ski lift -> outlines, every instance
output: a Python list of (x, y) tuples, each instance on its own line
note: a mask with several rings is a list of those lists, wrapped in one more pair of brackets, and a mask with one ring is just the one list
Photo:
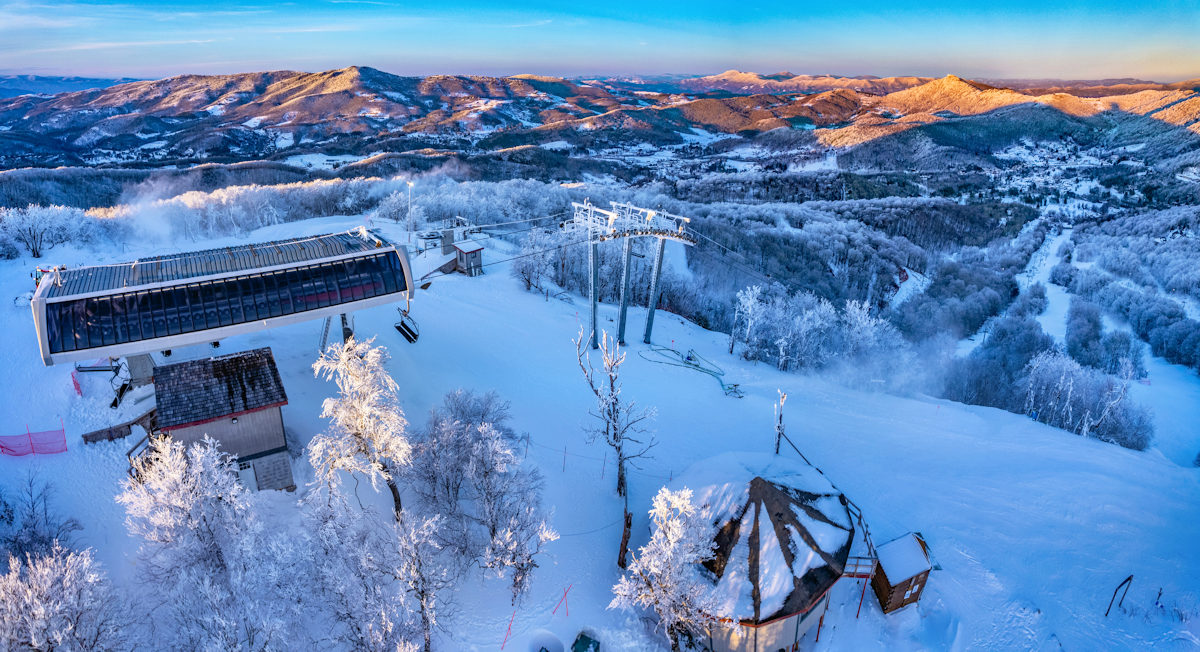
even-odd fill
[(416, 343), (419, 337), (419, 326), (408, 310), (397, 307), (397, 311), (400, 315), (400, 319), (394, 323), (394, 328), (410, 343)]

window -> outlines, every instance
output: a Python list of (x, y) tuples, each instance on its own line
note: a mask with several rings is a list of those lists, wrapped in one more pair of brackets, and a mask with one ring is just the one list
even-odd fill
[(52, 354), (193, 332), (298, 313), (398, 292), (406, 289), (401, 262), (395, 253), (386, 253), (259, 274), (251, 274), (202, 283), (183, 283), (179, 285), (100, 297), (46, 303), (46, 338)]
[(250, 278), (253, 283), (253, 293), (255, 304), (257, 319), (267, 319), (270, 315), (270, 309), (266, 292), (265, 281), (261, 275), (256, 275)]
[(114, 333), (114, 343), (124, 343), (129, 341), (126, 317), (125, 300), (125, 295), (117, 295), (109, 298), (109, 302)]
[(296, 287), (291, 281), (291, 272), (285, 271), (273, 272), (277, 282), (277, 291), (281, 314), (290, 314), (303, 311), (303, 308), (297, 308), (293, 302), (292, 295)]
[(258, 319), (253, 280), (251, 277), (243, 277), (238, 280), (240, 293), (239, 294), (241, 306), (244, 321), (253, 321)]
[(918, 578), (913, 580), (904, 595), (904, 600), (907, 601), (911, 598), (919, 594), (921, 586), (921, 580)]
[(123, 296), (125, 301), (126, 337), (125, 342), (141, 340), (141, 317), (139, 311), (139, 295), (135, 294), (128, 294)]
[(204, 312), (202, 308), (203, 305), (200, 287), (198, 284), (189, 284), (186, 291), (189, 306), (185, 323), (189, 331), (200, 330), (207, 328), (207, 324)]

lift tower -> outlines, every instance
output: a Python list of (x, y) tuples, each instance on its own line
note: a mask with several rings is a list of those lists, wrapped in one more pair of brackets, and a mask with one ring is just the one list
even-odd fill
[(651, 237), (657, 239), (656, 253), (653, 265), (644, 342), (650, 343), (654, 317), (660, 293), (660, 281), (666, 240), (675, 240), (690, 246), (696, 244), (696, 238), (687, 228), (688, 218), (650, 209), (637, 207), (627, 203), (611, 202), (611, 210), (600, 209), (585, 199), (584, 203), (574, 202), (572, 226), (581, 230), (586, 230), (589, 249), (591, 341), (592, 349), (598, 348), (598, 329), (597, 318), (599, 273), (598, 266), (598, 244), (606, 240), (623, 239), (623, 257), (618, 334), (618, 342), (624, 344), (630, 289), (630, 269), (633, 237)]

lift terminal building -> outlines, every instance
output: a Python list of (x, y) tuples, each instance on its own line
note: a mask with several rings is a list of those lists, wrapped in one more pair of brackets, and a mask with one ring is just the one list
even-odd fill
[(73, 268), (56, 267), (42, 276), (31, 303), (41, 358), (46, 365), (105, 357), (113, 358), (218, 341), (225, 337), (412, 299), (412, 275), (406, 252), (372, 231), (360, 228), (345, 232), (161, 256), (124, 263)]

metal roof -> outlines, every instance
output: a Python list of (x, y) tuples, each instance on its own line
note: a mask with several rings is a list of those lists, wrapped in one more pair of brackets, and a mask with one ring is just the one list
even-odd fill
[(362, 228), (346, 232), (219, 248), (147, 258), (125, 263), (58, 270), (61, 284), (50, 283), (44, 298), (53, 299), (97, 292), (126, 290), (141, 286), (292, 264), (301, 264), (317, 260), (359, 253), (376, 253), (378, 249), (392, 245), (375, 232)]
[(158, 426), (164, 430), (287, 403), (287, 398), (270, 348), (265, 347), (249, 351), (155, 367), (154, 376)]

